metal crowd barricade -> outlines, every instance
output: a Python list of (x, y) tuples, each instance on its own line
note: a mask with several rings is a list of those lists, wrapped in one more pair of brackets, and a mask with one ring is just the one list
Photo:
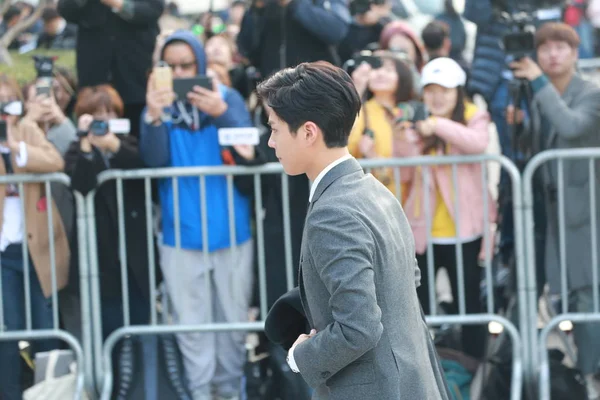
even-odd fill
[[(539, 340), (530, 341), (534, 358), (534, 366), (540, 366), (532, 371), (539, 372), (539, 398), (545, 400), (550, 398), (550, 375), (548, 351), (546, 347), (549, 335), (562, 321), (571, 321), (575, 323), (581, 323), (600, 322), (600, 308), (598, 280), (598, 249), (596, 245), (598, 236), (597, 227), (597, 211), (595, 206), (597, 198), (596, 187), (596, 165), (600, 160), (600, 148), (588, 148), (586, 149), (572, 149), (550, 150), (542, 152), (530, 160), (523, 174), (523, 191), (525, 207), (525, 234), (528, 271), (527, 281), (533, 286), (533, 290), (529, 291), (530, 298), (528, 302), (532, 315), (537, 312), (537, 299), (535, 287), (536, 281), (536, 254), (534, 222), (534, 174), (552, 162), (556, 162), (557, 178), (557, 185), (556, 189), (558, 213), (558, 245), (561, 281), (560, 293), (562, 304), (562, 313), (552, 318), (539, 334)], [(591, 241), (592, 279), (595, 284), (592, 285), (593, 297), (593, 312), (581, 313), (569, 312), (569, 293), (566, 255), (569, 250), (566, 244), (567, 239), (566, 234), (565, 208), (574, 206), (565, 203), (565, 161), (578, 162), (587, 162), (587, 171), (589, 178), (590, 219)], [(530, 323), (530, 329), (536, 334), (536, 320), (532, 319)]]
[[(236, 244), (233, 222), (236, 216), (233, 206), (233, 176), (252, 175), (254, 182), (254, 196), (260, 308), (262, 319), (267, 315), (267, 299), (265, 253), (261, 183), (264, 175), (280, 175), (283, 201), (283, 218), (287, 287), (292, 288), (294, 284), (293, 275), (290, 224), (290, 202), (288, 196), (288, 179), (280, 164), (268, 164), (257, 167), (224, 166), (213, 167), (168, 168), (137, 170), (118, 170), (106, 171), (98, 176), (98, 186), (109, 181), (114, 181), (117, 188), (117, 202), (119, 217), (119, 248), (122, 260), (126, 259), (127, 250), (125, 244), (123, 181), (136, 179), (144, 181), (146, 201), (146, 225), (148, 229), (148, 250), (151, 255), (152, 230), (151, 179), (170, 179), (173, 187), (173, 195), (175, 231), (175, 249), (181, 249), (179, 197), (179, 178), (196, 178), (199, 182), (204, 257), (208, 254), (208, 237), (206, 201), (206, 178), (210, 176), (225, 176), (227, 180), (228, 212), (230, 227), (231, 243)], [(126, 317), (122, 327), (113, 332), (103, 344), (102, 339), (100, 291), (99, 285), (94, 206), (95, 192), (91, 192), (86, 199), (87, 229), (90, 260), (94, 352), (96, 356), (95, 367), (97, 383), (101, 383), (103, 399), (109, 399), (113, 384), (113, 374), (111, 368), (111, 354), (118, 341), (129, 335), (148, 335), (174, 333), (239, 331), (262, 331), (265, 321), (230, 323), (213, 323), (194, 325), (158, 325), (155, 306), (151, 304), (150, 325), (131, 326)], [(487, 204), (487, 164), (491, 162), (499, 163), (505, 169), (512, 180), (515, 226), (522, 226), (521, 178), (517, 169), (506, 157), (487, 155), (471, 156), (452, 156), (393, 159), (361, 160), (362, 166), (368, 171), (375, 168), (393, 168), (397, 187), (400, 188), (400, 168), (422, 167), (426, 172), (423, 178), (428, 182), (430, 169), (437, 166), (448, 165), (452, 168), (452, 175), (456, 190), (458, 165), (476, 163), (482, 166), (483, 199)], [(521, 399), (524, 366), (528, 366), (529, 354), (518, 330), (510, 321), (494, 313), (494, 300), (490, 294), (487, 300), (487, 311), (480, 314), (466, 314), (461, 246), (457, 244), (458, 299), (454, 299), (459, 305), (459, 315), (437, 316), (434, 310), (427, 320), (432, 325), (450, 324), (467, 325), (486, 324), (493, 321), (503, 325), (513, 344), (511, 400)], [(515, 233), (519, 315), (521, 329), (527, 329), (529, 316), (526, 302), (527, 287), (525, 282), (523, 232), (518, 228)], [(121, 263), (121, 271), (124, 314), (128, 314), (126, 263)], [(493, 288), (492, 278), (490, 246), (486, 246), (487, 251), (485, 263), (488, 288)], [(156, 260), (149, 256), (151, 302), (156, 294), (154, 271)], [(486, 205), (484, 214), (486, 221), (484, 236), (489, 244), (489, 223)], [(453, 199), (459, 216), (458, 196)], [(433, 260), (429, 257), (429, 272), (433, 270)], [(209, 280), (205, 289), (210, 290)], [(430, 284), (431, 293), (435, 286)], [(430, 273), (431, 280), (435, 274)]]
[[(53, 224), (54, 218), (61, 218), (61, 215), (53, 215), (53, 209), (51, 203), (47, 203), (47, 216), (49, 240), (51, 287), (52, 313), (52, 327), (48, 329), (34, 329), (32, 321), (31, 291), (30, 274), (36, 273), (35, 269), (30, 270), (30, 260), (27, 239), (26, 221), (28, 217), (26, 213), (25, 203), (20, 201), (20, 212), (23, 219), (24, 237), (22, 246), (24, 285), (24, 292), (25, 330), (6, 330), (4, 316), (5, 298), (2, 291), (2, 283), (0, 278), (0, 341), (38, 340), (47, 339), (58, 339), (67, 343), (73, 351), (77, 365), (75, 395), (75, 399), (81, 398), (85, 386), (84, 371), (84, 353), (82, 347), (78, 341), (72, 334), (60, 329), (59, 320), (59, 302), (57, 286), (56, 259)], [(19, 198), (23, 200), (26, 187), (30, 184), (43, 184), (44, 188), (42, 192), (45, 199), (52, 199), (52, 191), (51, 184), (63, 185), (67, 188), (70, 184), (70, 179), (64, 174), (58, 173), (50, 174), (14, 174), (0, 176), (0, 185), (17, 185)], [(80, 292), (83, 300), (89, 293), (83, 285)], [(87, 314), (82, 304), (82, 319)], [(83, 283), (85, 277), (80, 279)]]
[[(261, 174), (281, 174), (282, 170), (281, 165), (271, 164), (260, 167), (201, 167), (106, 171), (99, 175), (97, 187), (109, 181), (115, 181), (117, 188), (117, 205), (119, 217), (119, 250), (122, 260), (126, 260), (127, 251), (125, 243), (123, 180), (144, 180), (147, 238), (149, 259), (150, 287), (150, 301), (153, 302), (156, 296), (156, 278), (154, 274), (156, 263), (153, 254), (153, 233), (151, 187), (151, 179), (171, 179), (173, 186), (173, 194), (175, 233), (175, 250), (181, 250), (181, 243), (179, 197), (179, 179), (187, 177), (199, 179), (203, 245), (203, 256), (208, 257), (208, 238), (206, 190), (206, 178), (210, 176), (227, 176), (228, 214), (230, 225), (230, 238), (235, 247), (235, 214), (233, 206), (233, 176), (253, 175), (255, 188), (261, 188)], [(92, 335), (94, 343), (96, 382), (101, 385), (101, 399), (110, 399), (113, 383), (113, 376), (111, 368), (111, 354), (118, 341), (129, 335), (150, 335), (170, 333), (189, 333), (235, 331), (249, 332), (264, 330), (264, 321), (232, 323), (228, 324), (214, 323), (195, 325), (158, 325), (157, 309), (152, 302), (150, 305), (151, 313), (149, 325), (132, 326), (126, 316), (123, 326), (110, 334), (105, 343), (102, 342), (102, 331), (99, 272), (98, 267), (94, 198), (96, 191), (91, 191), (86, 198), (86, 211), (88, 219), (87, 230), (90, 255), (93, 331)], [(262, 218), (256, 220), (261, 316), (265, 316), (267, 311), (266, 274)], [(121, 272), (124, 315), (128, 315), (128, 290), (127, 285), (128, 275), (126, 262), (121, 262)], [(291, 258), (291, 241), (288, 230), (285, 235), (288, 284), (293, 281)], [(262, 215), (262, 190), (254, 190), (255, 214)], [(289, 227), (289, 198), (284, 203), (284, 215), (285, 225)], [(287, 190), (287, 175), (281, 177), (283, 190)], [(207, 292), (211, 291), (210, 282), (207, 278)]]
[[(428, 269), (430, 310), (423, 310), (431, 314), (426, 316), (428, 324), (437, 326), (445, 324), (468, 325), (479, 325), (491, 322), (496, 322), (503, 326), (512, 342), (513, 350), (511, 385), (511, 400), (521, 399), (524, 375), (528, 370), (530, 362), (527, 343), (524, 339), (529, 325), (529, 316), (526, 302), (528, 287), (526, 283), (524, 246), (522, 229), (515, 229), (515, 254), (516, 276), (519, 317), (519, 330), (511, 321), (494, 313), (495, 306), (493, 297), (492, 256), (492, 247), (489, 232), (490, 222), (487, 212), (489, 203), (487, 193), (489, 189), (488, 163), (499, 163), (511, 179), (514, 215), (514, 226), (523, 226), (522, 212), (521, 177), (515, 165), (507, 157), (492, 155), (470, 155), (466, 156), (435, 156), (395, 159), (361, 160), (361, 164), (368, 172), (376, 168), (393, 168), (394, 185), (397, 199), (402, 199), (401, 180), (400, 169), (419, 167), (423, 170), (422, 181), (423, 187), (428, 187), (432, 181), (432, 168), (444, 166), (450, 167), (453, 185), (456, 232), (460, 231), (460, 218), (461, 212), (458, 197), (458, 166), (466, 164), (480, 164), (483, 193), (484, 224), (483, 241), (485, 248), (485, 278), (487, 290), (486, 312), (479, 314), (466, 314), (463, 255), (461, 242), (456, 242), (455, 247), (458, 294), (459, 298), (452, 300), (458, 303), (458, 315), (438, 316), (435, 305), (434, 262), (432, 255), (427, 257), (427, 266), (420, 266)], [(425, 191), (424, 201), (427, 212), (427, 254), (433, 254), (433, 246), (431, 238), (432, 215), (429, 215), (431, 200), (429, 191)]]

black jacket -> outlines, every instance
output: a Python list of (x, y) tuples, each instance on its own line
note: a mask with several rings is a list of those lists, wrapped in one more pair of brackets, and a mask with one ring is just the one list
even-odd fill
[(276, 2), (270, 2), (263, 8), (251, 7), (244, 16), (238, 38), (239, 52), (253, 64), (265, 78), (276, 71), (286, 67), (294, 66), (300, 63), (324, 60), (336, 64), (340, 64), (335, 47), (347, 34), (350, 22), (350, 16), (345, 1), (341, 0), (292, 0), (288, 6), (284, 8), (280, 7)]
[[(99, 271), (102, 297), (121, 296), (121, 274), (119, 256), (119, 243), (117, 189), (115, 180), (101, 184), (95, 196), (95, 214)], [(140, 180), (123, 180), (124, 208), (128, 277), (136, 282), (141, 291), (149, 298), (149, 275), (144, 182)], [(94, 148), (90, 156), (81, 152), (78, 140), (72, 143), (65, 157), (65, 172), (70, 176), (72, 189), (86, 195), (96, 187), (98, 174), (109, 169), (131, 169), (144, 168), (138, 153), (137, 140), (133, 137), (123, 137), (118, 152), (108, 159), (103, 156), (98, 149)], [(159, 258), (155, 256), (157, 275), (159, 270), (158, 265)], [(156, 247), (153, 239), (152, 247), (156, 256)]]
[(77, 52), (77, 70), (80, 87), (112, 83), (123, 99), (125, 104), (145, 104), (147, 76), (152, 67), (152, 56), (157, 36), (159, 32), (158, 21), (164, 9), (164, 0), (127, 0), (122, 12), (118, 15), (98, 0), (58, 0), (58, 11), (67, 21), (78, 25)]
[[(265, 211), (263, 222), (264, 234), (267, 289), (267, 305), (269, 309), (278, 298), (287, 292), (286, 265), (284, 234), (283, 199), (281, 174), (262, 174), (261, 179), (262, 206)], [(297, 286), (300, 255), (300, 249), (309, 196), (309, 181), (305, 174), (295, 176), (288, 176), (288, 190), (286, 194), (289, 198), (290, 218), (292, 265), (293, 286)], [(258, 165), (278, 161), (274, 150), (268, 147), (269, 134), (263, 134), (257, 150), (256, 159), (251, 162), (245, 162), (241, 157), (234, 155), (237, 165)], [(248, 190), (243, 191), (250, 194)]]

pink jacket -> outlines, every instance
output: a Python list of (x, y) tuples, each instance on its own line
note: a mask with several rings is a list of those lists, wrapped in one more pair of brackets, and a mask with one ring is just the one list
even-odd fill
[[(480, 163), (462, 164), (457, 166), (457, 183), (459, 219), (458, 232), (460, 238), (468, 238), (484, 235), (484, 196), (488, 196), (488, 223), (495, 222), (497, 209), (487, 186), (484, 191), (482, 176), (482, 167)], [(488, 126), (490, 119), (487, 112), (477, 111), (469, 120), (467, 126), (438, 117), (435, 134), (446, 142), (449, 155), (468, 155), (483, 154), (486, 150), (489, 140)], [(401, 168), (402, 181), (408, 183), (409, 193), (404, 208), (414, 234), (417, 254), (424, 254), (427, 246), (427, 221), (426, 217), (423, 172), (423, 167)], [(452, 217), (456, 222), (455, 196), (452, 178), (452, 166), (429, 167), (429, 213), (432, 223), (436, 207), (436, 183)], [(415, 130), (407, 130), (404, 140), (396, 140), (394, 144), (394, 157), (414, 157), (422, 155), (423, 144)], [(443, 155), (442, 151), (438, 150), (436, 155)]]

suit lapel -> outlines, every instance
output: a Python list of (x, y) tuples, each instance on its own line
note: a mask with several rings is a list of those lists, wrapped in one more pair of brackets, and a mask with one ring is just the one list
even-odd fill
[(314, 326), (308, 303), (303, 277), (303, 271), (302, 266), (305, 255), (305, 249), (307, 249), (310, 238), (306, 235), (308, 219), (314, 205), (329, 186), (339, 178), (354, 172), (363, 171), (360, 165), (353, 157), (340, 163), (325, 174), (315, 189), (315, 192), (311, 201), (308, 206), (303, 230), (298, 279), (298, 283), (301, 302), (310, 326)]
[(300, 261), (298, 276), (298, 281), (300, 297), (303, 309), (308, 320), (310, 325), (313, 326), (312, 319), (308, 306), (304, 284), (302, 267), (304, 255), (304, 249), (306, 245), (304, 241), (306, 237), (306, 224), (309, 215), (312, 209), (314, 202), (309, 202), (305, 219), (303, 232), (302, 239), (303, 242), (301, 246)]

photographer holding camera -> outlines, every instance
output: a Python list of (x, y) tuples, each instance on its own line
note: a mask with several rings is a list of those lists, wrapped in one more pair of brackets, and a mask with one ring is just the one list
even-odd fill
[(305, 62), (324, 60), (336, 64), (341, 64), (335, 47), (346, 37), (351, 21), (351, 17), (345, 0), (253, 0), (250, 8), (245, 13), (237, 40), (240, 53), (249, 60), (259, 71), (263, 78), (270, 76), (273, 72)]
[(54, 144), (62, 155), (65, 154), (71, 142), (76, 139), (76, 128), (69, 118), (67, 118), (64, 112), (59, 105), (53, 92), (49, 94), (38, 94), (35, 82), (28, 85), (24, 88), (26, 99), (26, 113), (23, 118), (36, 123), (45, 133), (49, 141)]
[[(3, 327), (5, 331), (32, 329), (53, 329), (52, 306), (52, 278), (55, 273), (57, 291), (67, 284), (69, 272), (69, 261), (71, 254), (63, 223), (54, 200), (45, 198), (44, 183), (24, 184), (21, 192), (15, 184), (0, 186), (0, 268), (2, 287)], [(25, 119), (18, 122), (18, 115), (6, 116), (4, 104), (20, 101), (20, 89), (14, 80), (0, 73), (0, 101), (3, 105), (0, 138), (0, 175), (19, 174), (42, 174), (62, 171), (64, 164), (62, 157), (35, 123)], [(19, 345), (16, 341), (0, 341), (0, 399), (22, 399)], [(35, 340), (32, 344), (35, 352), (49, 351), (60, 346), (55, 340)], [(48, 212), (52, 213), (52, 227), (48, 227)], [(49, 248), (50, 234), (53, 234), (54, 249)], [(25, 279), (29, 279), (29, 292), (24, 291)], [(26, 326), (26, 316), (30, 316), (31, 327)], [(24, 259), (23, 249), (24, 241), (28, 251)], [(52, 272), (52, 260), (56, 269)]]
[[(421, 270), (421, 286), (416, 290), (425, 313), (438, 304), (430, 304), (429, 290), (436, 290), (429, 286), (429, 273), (427, 258), (434, 257), (434, 274), (442, 265), (447, 269), (452, 289), (453, 303), (447, 312), (454, 313), (458, 311), (459, 293), (456, 256), (456, 244), (462, 246), (466, 313), (481, 313), (479, 256), (482, 249), (484, 232), (484, 215), (488, 214), (490, 223), (495, 221), (496, 208), (490, 193), (483, 184), (481, 163), (457, 165), (455, 181), (451, 166), (445, 165), (430, 168), (431, 176), (429, 187), (424, 187), (423, 168), (411, 168), (404, 176), (409, 191), (405, 209), (414, 234), (418, 263)], [(410, 157), (424, 155), (457, 155), (484, 154), (489, 141), (489, 115), (467, 100), (464, 91), (467, 76), (458, 63), (449, 58), (437, 58), (426, 65), (422, 72), (423, 99), (429, 113), (427, 118), (412, 124), (402, 124), (395, 130), (394, 155), (398, 157)], [(485, 330), (480, 326), (464, 326), (462, 330), (461, 339), (463, 351), (478, 360), (483, 360), (485, 345)], [(428, 238), (431, 238), (433, 253), (427, 253)], [(485, 199), (487, 195), (488, 210), (484, 209)], [(491, 246), (487, 242), (487, 250), (491, 252)]]
[(164, 0), (59, 0), (57, 8), (59, 12), (65, 20), (78, 26), (76, 47), (77, 65), (77, 75), (81, 87), (110, 84), (114, 87), (122, 98), (125, 106), (124, 116), (131, 121), (132, 134), (137, 135), (139, 131), (139, 116), (144, 106), (146, 93), (147, 73), (151, 69), (154, 46), (159, 32), (158, 20), (164, 10)]
[[(76, 137), (76, 129), (71, 121), (65, 114), (70, 99), (65, 96), (63, 84), (69, 84), (65, 78), (60, 74), (55, 77), (54, 57), (40, 56), (34, 56), (34, 66), (37, 72), (37, 76), (35, 80), (23, 88), (23, 92), (26, 102), (26, 112), (24, 119), (34, 122), (43, 130), (50, 142), (54, 144), (63, 156), (69, 145)], [(61, 104), (57, 103), (57, 99), (61, 99)]]
[[(117, 213), (117, 189), (115, 181), (107, 182), (97, 188), (97, 178), (100, 173), (112, 169), (138, 169), (144, 166), (138, 151), (136, 138), (132, 135), (122, 135), (109, 131), (109, 122), (123, 115), (123, 102), (115, 89), (108, 85), (85, 88), (79, 92), (75, 113), (78, 119), (78, 133), (79, 139), (72, 142), (65, 157), (65, 172), (71, 177), (71, 188), (85, 195), (96, 188), (98, 192), (94, 198), (96, 218), (97, 248), (101, 250), (98, 255), (98, 263), (102, 302), (102, 329), (104, 338), (123, 325), (123, 303), (121, 289), (121, 263), (119, 254), (119, 235)], [(128, 272), (130, 320), (132, 324), (143, 324), (148, 322), (150, 309), (149, 302), (149, 280), (146, 225), (146, 215), (143, 180), (124, 180), (123, 185), (123, 193)]]
[[(533, 154), (550, 149), (566, 149), (596, 147), (600, 146), (598, 131), (600, 124), (600, 89), (597, 85), (578, 76), (576, 70), (580, 40), (574, 29), (564, 23), (547, 23), (539, 29), (535, 37), (537, 64), (528, 57), (510, 64), (515, 76), (528, 81), (534, 93), (528, 119), (522, 113), (510, 106), (507, 112), (509, 122), (523, 123), (525, 127), (524, 137)], [(561, 286), (560, 257), (565, 257), (567, 268), (567, 279), (571, 307), (568, 311), (579, 312), (591, 312), (593, 307), (592, 286), (600, 283), (593, 281), (592, 268), (596, 268), (590, 254), (590, 246), (600, 247), (600, 242), (592, 243), (590, 207), (600, 210), (600, 202), (596, 198), (596, 204), (590, 204), (590, 185), (598, 187), (600, 180), (591, 181), (587, 160), (564, 161), (564, 198), (566, 254), (560, 255), (557, 189), (557, 165), (553, 163), (542, 169), (540, 178), (544, 193), (544, 203), (546, 218), (545, 253), (539, 256), (545, 258), (546, 275), (552, 294), (559, 294)], [(575, 324), (574, 331), (575, 342), (579, 350), (578, 366), (588, 382), (588, 390), (594, 386), (590, 383), (593, 376), (597, 371), (600, 359), (600, 348), (597, 344), (597, 339), (600, 335), (600, 323)]]
[[(392, 148), (395, 117), (399, 112), (398, 105), (415, 99), (412, 74), (409, 66), (402, 60), (391, 53), (382, 53), (381, 56), (367, 58), (372, 63), (363, 62), (352, 72), (352, 78), (359, 94), (368, 99), (364, 104), (349, 136), (348, 147), (351, 154), (357, 158), (393, 158)], [(396, 193), (393, 170), (389, 168), (384, 168), (373, 171), (374, 176), (394, 193)], [(407, 191), (403, 190), (401, 194), (405, 195)]]

